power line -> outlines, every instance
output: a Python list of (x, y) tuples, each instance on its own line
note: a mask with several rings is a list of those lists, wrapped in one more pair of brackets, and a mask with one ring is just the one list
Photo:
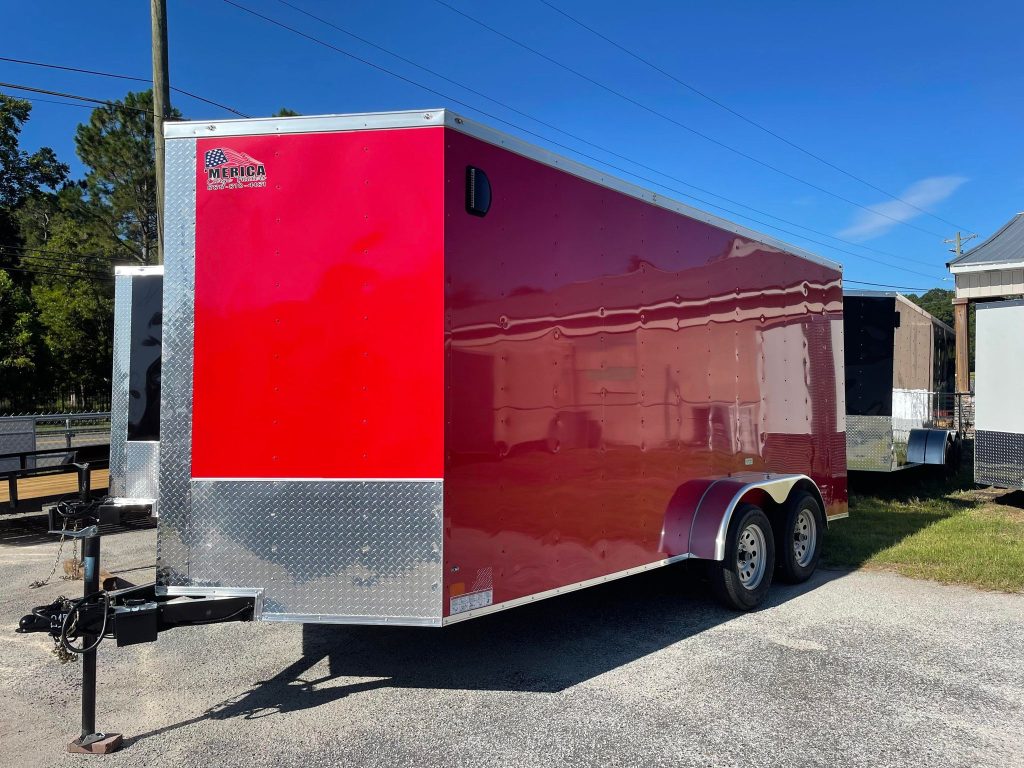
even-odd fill
[(443, 0), (433, 0), (438, 4), (444, 7), (521, 48), (606, 91), (705, 140), (777, 173), (860, 209), (931, 236), (941, 237), (941, 235), (867, 206), (806, 180), (721, 141), (635, 99), (527, 45), (451, 5)]
[[(466, 91), (539, 124), (601, 151), (686, 186), (729, 203), (814, 234), (895, 259), (933, 267), (930, 263), (901, 256), (826, 233), (766, 212), (696, 185), (572, 133), (477, 90), (414, 61), (311, 12), (307, 11), (287, 0), (276, 0), (281, 4), (371, 47)], [(678, 193), (742, 218), (750, 218), (745, 215), (674, 189)], [(593, 160), (608, 165), (605, 161), (583, 153), (576, 149), (533, 133), (544, 140)], [(609, 166), (620, 171), (662, 186), (659, 182), (651, 180), (615, 166)], [(774, 227), (760, 221), (763, 226)], [(824, 243), (825, 247), (834, 247)], [(519, 130), (526, 130), (516, 125)]]
[[(152, 84), (152, 80), (150, 79), (75, 67), (0, 56), (0, 60), (20, 64), (92, 75), (125, 80), (148, 83)], [(246, 118), (251, 117), (231, 107), (183, 89), (171, 86), (171, 90), (189, 97), (232, 113), (240, 117)]]
[(34, 251), (42, 253), (69, 256), (82, 256), (100, 258), (107, 258), (102, 254), (97, 254), (91, 253), (81, 254), (70, 251), (48, 249), (30, 246), (11, 244), (0, 244), (0, 250), (5, 249), (10, 249)]
[[(226, 3), (265, 21), (350, 58), (445, 99), (461, 105), (537, 138), (599, 163), (614, 170), (676, 193), (705, 205), (724, 211), (729, 214), (837, 251), (858, 258), (905, 272), (934, 279), (934, 275), (930, 275), (902, 267), (819, 241), (732, 210), (679, 189), (613, 164), (564, 144), (467, 103), (448, 94), (399, 74), (277, 20), (242, 5), (232, 0), (222, 0)], [(554, 129), (611, 154), (697, 189), (702, 189), (664, 173), (624, 156), (557, 128)], [(550, 125), (523, 112), (488, 97), (483, 97), (544, 125)], [(432, 74), (437, 74), (366, 40), (368, 44), (406, 61)], [(351, 35), (345, 30), (297, 8), (289, 3), (283, 3), (320, 21)], [(794, 223), (786, 222), (818, 234), (845, 242), (840, 239)], [(770, 217), (787, 221), (737, 202), (736, 204)], [(460, 87), (464, 86), (441, 75), (436, 75)], [(869, 250), (875, 250), (855, 243), (849, 244)], [(722, 197), (714, 193), (706, 191), (714, 196)], [(923, 262), (916, 262), (929, 266)]]
[(31, 269), (21, 267), (5, 266), (0, 266), (0, 271), (11, 271), (36, 275), (98, 281), (111, 281), (115, 278), (111, 275), (103, 275), (95, 273), (77, 273), (59, 270)]
[(843, 283), (852, 283), (860, 285), (864, 285), (902, 290), (914, 292), (926, 292), (934, 289), (932, 288), (911, 287), (877, 283), (854, 280), (848, 280), (844, 278)]
[(10, 244), (0, 244), (0, 252), (7, 250), (29, 251), (43, 254), (79, 258), (83, 258), (102, 261), (111, 261), (117, 257), (90, 253), (82, 254), (73, 252)]
[(102, 264), (92, 261), (77, 261), (36, 254), (21, 254), (19, 263), (24, 266), (36, 266), (48, 269), (83, 269), (88, 271), (92, 274), (106, 274), (105, 268), (113, 268), (113, 262)]
[(94, 107), (88, 104), (84, 104), (66, 101), (61, 101), (37, 97), (21, 96), (19, 98), (36, 103), (47, 103), (51, 104), (84, 108), (92, 110)]
[(812, 152), (732, 108), (642, 56), (620, 44), (547, 0), (537, 0), (544, 5), (633, 58), (658, 72), (702, 98), (712, 103), (750, 125), (838, 172), (884, 195), (936, 220), (957, 228), (965, 229), (884, 189)]
[(142, 113), (149, 115), (155, 114), (148, 110), (128, 106), (124, 104), (111, 101), (50, 90), (4, 82), (0, 82), (0, 87), (26, 91), (30, 92), (75, 99), (113, 108), (119, 108)]
[(94, 270), (102, 270), (114, 266), (113, 258), (98, 259), (84, 255), (76, 254), (48, 255), (44, 253), (26, 252), (19, 252), (5, 248), (0, 248), (0, 255), (9, 255), (25, 260), (32, 260), (42, 262), (46, 265), (53, 265), (63, 267), (84, 267)]

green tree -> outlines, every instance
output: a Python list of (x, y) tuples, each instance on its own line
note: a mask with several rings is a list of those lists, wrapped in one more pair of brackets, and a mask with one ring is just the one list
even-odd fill
[[(88, 123), (79, 126), (75, 135), (76, 152), (88, 170), (84, 179), (85, 197), (83, 203), (83, 213), (104, 231), (109, 252), (121, 258), (144, 264), (153, 263), (156, 255), (157, 231), (155, 148), (151, 115), (152, 91), (127, 93), (123, 100), (95, 109)], [(172, 109), (169, 119), (181, 118), (180, 112)]]
[(109, 392), (112, 354), (112, 320), (113, 310), (111, 254), (91, 251), (102, 248), (106, 242), (105, 234), (95, 221), (81, 214), (83, 189), (69, 186), (53, 198), (45, 216), (45, 243), (48, 254), (61, 254), (60, 267), (47, 269), (46, 255), (27, 252), (22, 261), (35, 271), (31, 294), (37, 312), (41, 338), (48, 362), (47, 375), (70, 403), (80, 406), (96, 399), (105, 399)]
[(0, 94), (0, 402), (3, 408), (31, 408), (45, 364), (44, 348), (40, 338), (41, 331), (29, 291), (33, 275), (22, 266), (25, 241), (19, 222), (19, 213), (25, 206), (43, 201), (67, 180), (68, 167), (58, 161), (54, 152), (46, 147), (30, 153), (20, 147), (20, 133), (31, 114), (31, 103)]
[(0, 94), (0, 205), (9, 210), (17, 207), (28, 197), (44, 188), (57, 189), (67, 178), (68, 166), (58, 161), (52, 149), (44, 147), (31, 154), (20, 148), (20, 133), (31, 112), (31, 104), (27, 101)]
[(23, 244), (16, 217), (17, 211), (29, 200), (45, 193), (47, 189), (54, 190), (65, 182), (69, 171), (68, 166), (58, 161), (52, 149), (44, 147), (31, 154), (20, 147), (20, 134), (31, 113), (31, 104), (27, 101), (0, 94), (0, 266), (12, 266), (17, 260), (18, 246)]
[(74, 406), (109, 394), (112, 342), (112, 268), (115, 263), (149, 263), (156, 255), (156, 211), (153, 132), (150, 116), (151, 93), (128, 93), (123, 100), (93, 110), (88, 121), (78, 127), (75, 137), (77, 153), (87, 169), (83, 181), (64, 185), (55, 193), (25, 197), (16, 208), (16, 219), (26, 248), (21, 251), (18, 266), (32, 279), (25, 292), (33, 305), (37, 342), (35, 350), (36, 377), (42, 390), (49, 394), (56, 388)]
[(273, 113), (272, 117), (286, 117), (299, 116), (301, 114), (286, 107), (281, 107), (277, 112)]
[(32, 302), (23, 288), (12, 280), (8, 272), (0, 268), (0, 409), (12, 408), (16, 410), (30, 406), (36, 378), (39, 355), (39, 331)]

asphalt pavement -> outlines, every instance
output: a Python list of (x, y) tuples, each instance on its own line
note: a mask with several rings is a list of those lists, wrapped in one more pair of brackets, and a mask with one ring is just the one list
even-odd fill
[[(243, 624), (182, 628), (163, 634), (157, 643), (119, 649), (108, 640), (99, 651), (98, 728), (125, 734), (124, 750), (106, 757), (70, 756), (63, 751), (78, 729), (81, 664), (58, 664), (47, 635), (14, 635), (16, 620), (32, 606), (81, 592), (81, 583), (55, 579), (44, 588), (28, 589), (29, 582), (47, 576), (57, 545), (43, 534), (40, 517), (0, 518), (0, 735), (4, 763), (13, 766), (233, 766), (287, 768), (291, 766), (690, 766), (1024, 766), (1024, 597), (916, 581), (888, 573), (823, 571), (799, 587), (775, 586), (768, 607), (742, 616), (715, 606), (694, 568), (669, 568), (441, 629)], [(143, 526), (118, 529), (103, 538), (104, 566), (137, 583), (153, 579), (155, 530)]]

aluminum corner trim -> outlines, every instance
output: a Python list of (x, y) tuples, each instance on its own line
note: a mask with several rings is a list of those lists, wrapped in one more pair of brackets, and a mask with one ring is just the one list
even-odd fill
[(241, 136), (334, 132), (429, 127), (440, 127), (446, 124), (445, 109), (424, 109), (369, 113), (335, 114), (328, 115), (231, 119), (227, 120), (170, 122), (165, 123), (165, 137), (171, 140)]

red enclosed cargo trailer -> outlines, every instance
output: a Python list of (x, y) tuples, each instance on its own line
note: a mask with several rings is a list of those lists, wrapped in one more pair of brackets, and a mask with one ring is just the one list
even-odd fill
[(119, 301), (118, 353), (112, 443), (122, 445), (119, 483), (155, 494), (158, 513), (157, 583), (108, 592), (99, 589), (99, 528), (107, 503), (64, 503), (65, 535), (83, 539), (86, 598), (38, 607), (21, 620), (20, 631), (51, 633), (65, 652), (84, 655), (82, 735), (71, 751), (110, 752), (121, 737), (95, 731), (96, 646), (107, 635), (122, 645), (150, 641), (174, 626), (245, 620), (443, 625), (691, 558), (707, 560), (715, 593), (733, 608), (759, 605), (776, 573), (793, 582), (808, 578), (818, 562), (826, 521), (847, 515), (841, 270), (834, 264), (439, 109), (435, 111), (167, 124), (163, 312), (150, 305), (160, 274), (119, 276)]
[(846, 515), (841, 267), (440, 109), (436, 111), (168, 124), (165, 270), (160, 440), (158, 593), (173, 595), (251, 595), (262, 620), (443, 625), (688, 558), (712, 560), (715, 590), (733, 606), (749, 609), (761, 600), (776, 568), (796, 581), (813, 572), (827, 520)]

